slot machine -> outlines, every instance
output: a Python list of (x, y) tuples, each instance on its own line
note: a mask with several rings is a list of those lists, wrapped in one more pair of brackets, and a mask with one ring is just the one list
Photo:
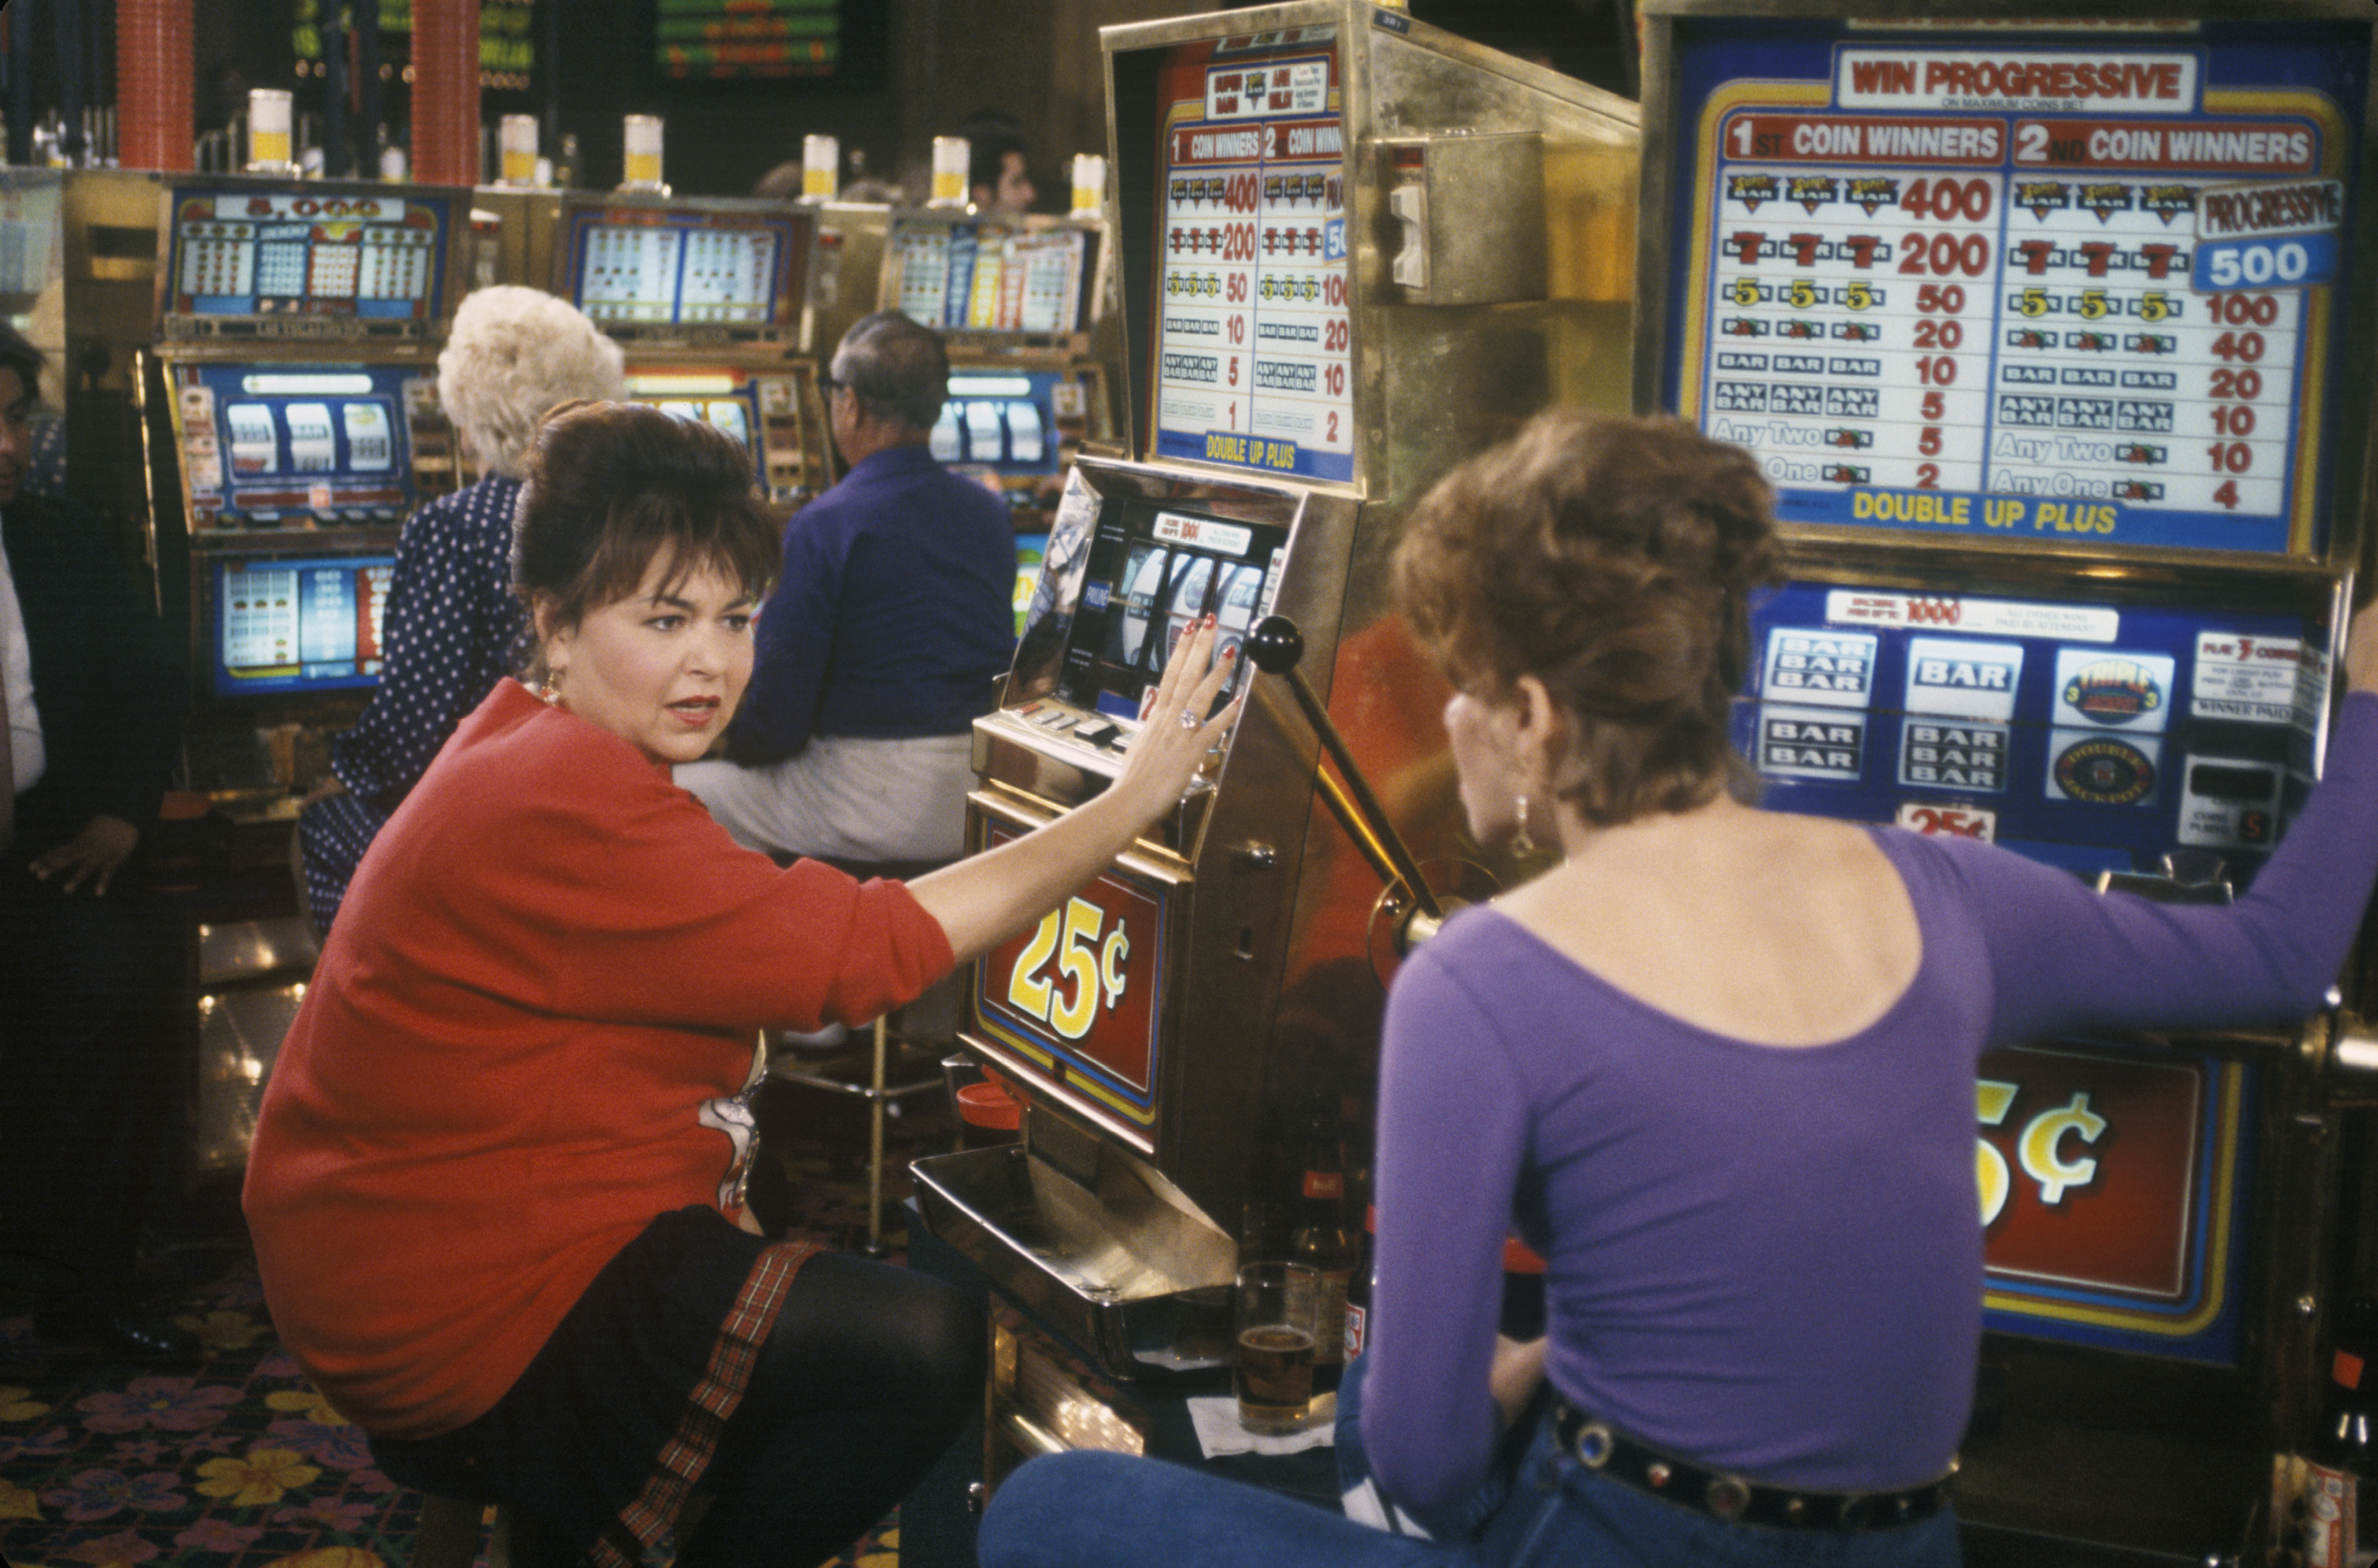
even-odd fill
[(712, 423), (743, 443), (752, 456), (755, 477), (773, 504), (787, 512), (830, 485), (835, 473), (816, 364), (799, 351), (816, 224), (810, 209), (785, 203), (615, 192), (607, 195), (572, 193), (562, 198), (551, 244), (554, 290), (624, 346), (630, 396), (680, 416)]
[(437, 400), (435, 354), (451, 315), (471, 206), (467, 189), (177, 174), (159, 183), (154, 341), (141, 355), (142, 425), (164, 603), (188, 627), (197, 707), (186, 738), (186, 781), (236, 819), (283, 820), (326, 764), (329, 737), (353, 720), (378, 677), (380, 612), (402, 522), (420, 504), (459, 486), (457, 442)]
[(1068, 475), (1015, 660), (997, 711), (977, 721), (970, 844), (996, 845), (1098, 792), (1117, 772), (1178, 636), (1207, 613), (1233, 645), (1275, 614), (1302, 629), (1301, 666), (1364, 780), (1315, 768), (1325, 741), (1279, 682), (1255, 680), (1243, 716), (1182, 806), (1051, 916), (977, 964), (960, 1038), (1026, 1102), (1021, 1144), (926, 1158), (914, 1167), (926, 1226), (990, 1277), (1007, 1309), (995, 1337), (990, 1476), (1048, 1442), (1131, 1446), (1130, 1385), (1220, 1367), (1228, 1338), (1214, 1288), (1231, 1279), (1247, 1215), (1273, 1200), (1264, 1160), (1291, 1118), (1319, 1101), (1332, 1125), (1366, 1129), (1385, 983), (1398, 959), (1397, 863), (1447, 900), (1492, 890), (1492, 868), (1469, 865), (1438, 715), (1447, 694), (1385, 603), (1400, 509), (1435, 475), (1555, 401), (1624, 405), (1638, 133), (1633, 104), (1384, 9), (1345, 0), (1299, 2), (1107, 30), (1113, 239), (1120, 281), (1128, 459), (1085, 453)]
[[(186, 904), (195, 945), (196, 1172), (229, 1174), (243, 1166), (263, 1080), (302, 999), (317, 947), (310, 927), (291, 908), (290, 843), (300, 796), (327, 772), (330, 739), (354, 721), (380, 678), (382, 613), (402, 522), (420, 505), (459, 485), (457, 442), (437, 398), (435, 357), (459, 295), (472, 193), (461, 188), (176, 174), (114, 176), (90, 191), (126, 210), (88, 231), (93, 279), (137, 276), (149, 308), (144, 341), (124, 356), (126, 409), (139, 447), (115, 460), (139, 484), (168, 632), (187, 641), (193, 708), (184, 734), (182, 782), (228, 829), (196, 868)], [(68, 333), (112, 344), (121, 309), (78, 327), (71, 286)], [(70, 468), (80, 468), (86, 431), (71, 401)], [(126, 181), (142, 185), (145, 229), (132, 226)], [(105, 377), (84, 395), (105, 410), (113, 394)]]
[[(2096, 882), (2171, 899), (2223, 900), (2249, 885), (2319, 771), (2353, 576), (2364, 549), (2372, 279), (2367, 179), (2372, 16), (2358, 5), (2037, 8), (2017, 22), (1975, 8), (1648, 0), (1635, 399), (1752, 451), (1775, 488), (1785, 581), (1754, 611), (1755, 655), (1735, 732), (1773, 807), (1988, 840)], [(2332, 1303), (2360, 1282), (2336, 1218), (2352, 1079), (2338, 1048), (2356, 1013), (2336, 1012), (2258, 1033), (2041, 1040), (1986, 1057), (1977, 1082), (1976, 1166), (1988, 1277), (1982, 1382), (1955, 1498), (1973, 1562), (2262, 1562), (2300, 1502), (2286, 1477), (2318, 1419)]]
[[(1101, 341), (1111, 258), (1103, 222), (1046, 217), (992, 218), (960, 209), (879, 209), (881, 260), (873, 309), (896, 309), (943, 334), (952, 364), (948, 397), (931, 438), (931, 450), (944, 465), (979, 480), (1006, 499), (1016, 535), (1018, 632), (1047, 547), (1051, 516), (1067, 472), (1085, 442), (1111, 446), (1116, 436), (1111, 388), (1111, 343)], [(819, 339), (812, 344), (821, 355), (831, 355), (835, 342)]]

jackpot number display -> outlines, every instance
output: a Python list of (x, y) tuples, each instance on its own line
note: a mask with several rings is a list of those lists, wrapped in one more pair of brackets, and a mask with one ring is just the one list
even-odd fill
[[(2310, 524), (2300, 449), (2317, 405), (2316, 361), (2343, 209), (2336, 181), (2320, 181), (2324, 138), (2317, 115), (2160, 117), (2195, 107), (2194, 56), (2124, 55), (2117, 86), (2147, 95), (2092, 116), (1869, 112), (1904, 86), (1910, 108), (1983, 104), (2021, 64), (2021, 90), (2096, 93), (2102, 82), (2060, 53), (2009, 51), (1991, 75), (1928, 92), (1936, 77), (1975, 68), (1966, 54), (1916, 49), (1836, 53), (1831, 107), (1764, 103), (1757, 83), (1725, 88), (1705, 115), (1699, 210), (1684, 408), (1711, 436), (1751, 449), (1784, 495), (1782, 516), (1799, 521), (2225, 548), (2298, 549)], [(2238, 213), (2276, 210), (2278, 233), (2227, 239)]]
[(1159, 162), (1163, 198), (1158, 205), (1154, 411), (1157, 453), (1333, 480), (1351, 480), (1354, 437), (1350, 362), (1349, 266), (1345, 237), (1343, 130), (1335, 108), (1333, 51), (1302, 58), (1216, 55), (1194, 75), (1178, 68), (1170, 79), (1198, 90), (1174, 105)]
[(393, 197), (296, 196), (259, 193), (176, 193), (173, 310), (202, 317), (294, 313), (419, 320), (429, 313), (443, 209)]

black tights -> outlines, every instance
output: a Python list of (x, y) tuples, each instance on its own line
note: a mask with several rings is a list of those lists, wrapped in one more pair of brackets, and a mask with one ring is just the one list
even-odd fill
[[(845, 1550), (890, 1512), (953, 1442), (982, 1398), (986, 1341), (979, 1315), (953, 1288), (930, 1276), (847, 1255), (825, 1254), (811, 1258), (792, 1282), (774, 1328), (698, 1490), (710, 1499), (708, 1509), (675, 1560), (679, 1568), (810, 1568)], [(501, 1480), (505, 1447), (535, 1441), (524, 1430), (493, 1443), (467, 1430), (421, 1445), (374, 1442), (385, 1468), (407, 1485), (492, 1496), (510, 1503), (511, 1557), (516, 1568), (568, 1568), (582, 1560), (584, 1536), (541, 1518)], [(477, 1487), (442, 1480), (420, 1461), (445, 1466), (466, 1454), (485, 1478)]]
[(982, 1398), (985, 1341), (981, 1322), (955, 1291), (926, 1276), (841, 1255), (813, 1258), (798, 1277), (703, 1490), (715, 1492), (709, 1510), (677, 1561), (679, 1568), (715, 1568), (775, 1562), (808, 1568), (849, 1546), (915, 1486), (955, 1439)]

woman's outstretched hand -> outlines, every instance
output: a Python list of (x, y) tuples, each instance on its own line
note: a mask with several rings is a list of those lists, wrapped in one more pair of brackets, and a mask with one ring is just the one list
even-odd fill
[(942, 927), (957, 962), (964, 963), (1027, 927), (1099, 874), (1152, 821), (1175, 808), (1207, 754), (1240, 711), (1237, 701), (1209, 722), (1206, 718), (1235, 663), (1227, 657), (1207, 670), (1216, 634), (1210, 616), (1182, 635), (1118, 776), (1106, 791), (1021, 838), (969, 857), (908, 883), (909, 891)]
[(1235, 666), (1237, 650), (1218, 662), (1210, 658), (1217, 634), (1214, 616), (1208, 616), (1184, 631), (1176, 643), (1142, 727), (1131, 743), (1125, 764), (1110, 791), (1130, 805), (1135, 832), (1178, 803), (1203, 760), (1238, 716), (1240, 700), (1208, 721), (1206, 717)]

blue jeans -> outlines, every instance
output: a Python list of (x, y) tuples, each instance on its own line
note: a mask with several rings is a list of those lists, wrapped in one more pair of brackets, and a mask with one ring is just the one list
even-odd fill
[[(1794, 1531), (1731, 1524), (1642, 1495), (1579, 1465), (1554, 1446), (1549, 1417), (1537, 1420), (1531, 1438), (1468, 1504), (1431, 1514), (1439, 1540), (1391, 1534), (1295, 1500), (1164, 1463), (1089, 1451), (1033, 1459), (1002, 1484), (983, 1519), (977, 1549), (981, 1568), (1552, 1568), (1555, 1565), (1752, 1568), (1957, 1568), (1960, 1546), (1953, 1516), (1946, 1510), (1915, 1525), (1846, 1533)], [(1360, 1401), (1358, 1361), (1340, 1391), (1341, 1446)], [(1339, 1450), (1342, 1470), (1360, 1468), (1359, 1437)]]

